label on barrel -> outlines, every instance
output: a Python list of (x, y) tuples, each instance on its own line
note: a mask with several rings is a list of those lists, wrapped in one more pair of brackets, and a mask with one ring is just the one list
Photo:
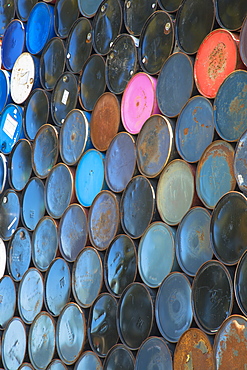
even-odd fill
[(6, 117), (5, 122), (3, 127), (3, 131), (11, 138), (9, 139), (13, 139), (18, 123), (16, 120), (11, 117), (9, 113), (8, 113)]
[(67, 103), (67, 102), (69, 95), (69, 91), (65, 89), (63, 93), (62, 100), (61, 99), (62, 104), (66, 105)]

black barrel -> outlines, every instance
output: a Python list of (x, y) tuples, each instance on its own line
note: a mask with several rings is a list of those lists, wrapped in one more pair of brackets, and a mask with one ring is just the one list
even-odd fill
[(15, 4), (14, 0), (4, 0), (1, 2), (0, 17), (0, 37), (2, 37), (5, 31), (5, 30), (12, 19), (14, 19), (15, 13)]
[(55, 6), (54, 13), (55, 21), (54, 26), (57, 36), (63, 39), (67, 37), (72, 26), (78, 17), (79, 14), (78, 3), (76, 0), (57, 0)]
[(241, 27), (245, 17), (246, 17), (247, 13), (247, 4), (245, 0), (217, 0), (215, 1), (216, 11), (216, 17), (218, 22), (220, 26), (229, 30), (239, 30)]
[(158, 0), (159, 5), (161, 8), (162, 9), (168, 12), (172, 12), (170, 13), (176, 12), (179, 8), (181, 6), (182, 0)]
[(94, 16), (97, 11), (99, 6), (102, 1), (103, 0), (78, 0), (78, 4), (80, 12), (84, 17), (90, 18)]
[(150, 15), (156, 10), (157, 4), (157, 0), (125, 0), (124, 5), (124, 21), (126, 28), (130, 34), (137, 36), (141, 35), (140, 34), (144, 24)]
[(15, 3), (15, 8), (17, 16), (20, 20), (24, 22), (28, 20), (29, 15), (31, 11), (34, 6), (38, 1), (39, 0), (16, 0)]

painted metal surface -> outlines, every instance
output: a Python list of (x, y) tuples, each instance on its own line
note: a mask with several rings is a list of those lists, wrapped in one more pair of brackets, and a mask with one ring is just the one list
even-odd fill
[(149, 16), (156, 10), (157, 6), (157, 0), (148, 0), (142, 1), (140, 0), (136, 1), (130, 0), (132, 1), (126, 0), (124, 3), (124, 20), (125, 26), (128, 32), (132, 35), (139, 36), (144, 25)]
[(158, 0), (159, 5), (161, 8), (162, 9), (170, 13), (176, 12), (179, 8), (182, 2), (182, 0)]
[(20, 215), (21, 210), (19, 197), (15, 191), (10, 189), (6, 189), (1, 195), (0, 202), (0, 213), (2, 217), (0, 219), (0, 236), (4, 241), (9, 240), (17, 228), (19, 223)]
[(76, 20), (77, 19), (79, 14), (78, 3), (76, 0), (57, 0), (55, 4), (54, 14), (55, 20), (54, 25), (55, 31), (58, 37), (64, 39), (69, 36), (68, 35), (71, 28), (73, 24)]
[(84, 352), (83, 353), (76, 363), (74, 369), (77, 370), (101, 370), (103, 369), (101, 361), (97, 355), (97, 354), (89, 350)]
[(109, 352), (108, 352), (106, 357), (104, 361), (104, 365), (103, 369), (106, 370), (121, 368), (121, 367), (126, 370), (134, 370), (135, 363), (135, 359), (133, 354), (132, 353), (127, 347), (122, 344), (118, 344), (114, 346), (113, 346)]
[(234, 278), (234, 290), (235, 296), (238, 306), (243, 314), (246, 316), (247, 310), (247, 298), (245, 286), (246, 286), (247, 267), (247, 263), (246, 258), (247, 255), (246, 250), (241, 256), (239, 260), (235, 271)]
[(247, 192), (247, 179), (246, 177), (247, 165), (246, 161), (247, 157), (247, 150), (246, 152), (247, 146), (246, 147), (247, 141), (247, 131), (245, 131), (241, 136), (238, 141), (235, 148), (234, 161), (234, 170), (235, 178), (237, 182), (237, 184), (241, 192), (243, 192), (246, 196)]
[(22, 205), (22, 210), (21, 214), (23, 225), (29, 230), (33, 231), (39, 221), (45, 214), (46, 209), (45, 205), (44, 196), (45, 191), (44, 188), (44, 184), (41, 179), (36, 177), (32, 177), (28, 182), (23, 192)]
[(239, 50), (241, 59), (245, 66), (247, 67), (247, 46), (246, 48), (247, 42), (247, 13), (246, 16), (244, 20), (241, 28), (240, 35)]
[[(0, 82), (1, 86), (0, 95), (0, 113), (2, 112), (6, 105), (12, 102), (12, 100), (10, 92), (10, 85), (11, 73), (3, 69), (0, 69)], [(1, 59), (0, 61), (1, 63)]]
[(0, 194), (9, 187), (8, 178), (8, 157), (6, 156), (2, 153), (0, 153)]
[(11, 152), (9, 156), (8, 165), (8, 177), (10, 186), (15, 190), (19, 191), (23, 190), (29, 180), (32, 173), (32, 162), (31, 157), (32, 149), (31, 145), (29, 141), (25, 139), (19, 139), (13, 147)]
[(17, 17), (23, 22), (26, 22), (32, 9), (37, 2), (37, 0), (16, 0), (15, 5), (16, 13)]
[(17, 295), (16, 288), (14, 282), (10, 276), (1, 274), (0, 285), (1, 304), (0, 307), (0, 329), (3, 330), (7, 327), (7, 325), (13, 317), (15, 313), (16, 307), (16, 300), (17, 302), (16, 295)]
[(86, 17), (89, 18), (93, 17), (95, 15), (102, 0), (79, 0), (78, 2), (78, 6), (81, 14)]
[[(2, 338), (2, 346), (1, 351), (2, 357), (2, 361), (5, 369), (17, 369), (22, 363), (24, 359), (25, 355), (26, 348), (27, 338), (26, 330), (22, 320), (17, 317), (13, 317), (9, 322), (6, 327)], [(18, 343), (18, 346), (15, 344)]]
[(3, 0), (2, 5), (0, 11), (0, 37), (2, 37), (9, 23), (14, 19), (15, 13), (15, 4), (13, 0)]
[(239, 30), (241, 27), (244, 19), (247, 14), (247, 5), (245, 1), (243, 0), (238, 1), (224, 0), (216, 0), (215, 4), (216, 12), (216, 17), (217, 21), (221, 27), (225, 28), (231, 31)]
[(11, 151), (14, 145), (19, 139), (24, 137), (23, 125), (22, 120), (23, 122), (23, 108), (18, 105), (10, 103), (10, 104), (6, 105), (1, 114), (0, 119), (0, 149), (2, 153), (6, 154), (10, 154)]
[(52, 361), (47, 368), (49, 370), (66, 370), (67, 368), (67, 367), (64, 363), (64, 362), (59, 359), (56, 359), (52, 360)]

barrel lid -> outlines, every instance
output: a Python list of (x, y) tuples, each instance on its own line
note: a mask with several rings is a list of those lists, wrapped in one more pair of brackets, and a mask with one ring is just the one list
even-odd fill
[(78, 73), (82, 70), (83, 66), (90, 55), (92, 50), (92, 27), (90, 22), (87, 18), (81, 17), (75, 21), (71, 28), (67, 39), (66, 48), (66, 63), (68, 68), (71, 72)]
[(17, 228), (19, 223), (20, 213), (20, 203), (19, 198), (17, 194), (14, 190), (7, 189), (1, 194), (0, 203), (0, 213), (2, 217), (0, 219), (0, 237), (4, 240), (9, 240)]
[(155, 205), (155, 192), (153, 187), (150, 181), (144, 176), (139, 175), (132, 178), (132, 180), (128, 184), (123, 193), (121, 199), (120, 207), (121, 221), (122, 226), (126, 234), (127, 234), (134, 239), (141, 237), (144, 232), (150, 223), (153, 217)]
[(117, 300), (112, 296), (108, 293), (101, 293), (97, 298), (93, 304), (90, 309), (88, 323), (88, 337), (90, 345), (93, 351), (95, 351), (99, 357), (105, 357), (108, 352), (118, 341), (118, 334), (116, 322), (117, 304)]
[(1, 356), (3, 364), (5, 369), (17, 369), (22, 363), (24, 359), (25, 355), (27, 339), (26, 329), (21, 319), (17, 317), (13, 317), (7, 325), (3, 334), (2, 341)]
[(47, 270), (55, 257), (57, 252), (58, 246), (57, 224), (54, 219), (49, 216), (45, 216), (40, 219), (33, 232), (31, 245), (32, 247), (32, 259), (35, 266), (37, 268), (42, 272)]
[(69, 302), (63, 309), (58, 319), (56, 329), (56, 346), (59, 356), (66, 365), (72, 365), (79, 357), (83, 349), (86, 338), (86, 322), (85, 318), (84, 313), (80, 307), (74, 302)]
[(54, 26), (57, 36), (63, 39), (67, 37), (72, 26), (78, 17), (79, 13), (78, 5), (78, 1), (76, 0), (56, 0), (54, 11), (54, 15), (55, 19), (54, 20)]
[(181, 336), (190, 326), (192, 322), (193, 316), (191, 300), (191, 286), (189, 281), (185, 274), (178, 272), (172, 272), (164, 279), (157, 293), (155, 305), (155, 314), (158, 327), (163, 337), (170, 342), (174, 343), (178, 341)]
[(30, 264), (31, 258), (31, 240), (29, 232), (24, 227), (20, 227), (16, 229), (16, 230), (10, 240), (8, 246), (8, 261), (7, 259), (8, 266), (8, 270), (10, 275), (14, 281), (21, 281), (24, 274), (28, 269)]
[(101, 55), (105, 55), (108, 53), (113, 42), (120, 32), (122, 25), (122, 9), (119, 0), (103, 0), (98, 9), (94, 17), (93, 22), (93, 45), (94, 49), (97, 53)]
[(64, 71), (65, 65), (65, 49), (63, 41), (58, 37), (54, 37), (47, 43), (42, 52), (40, 60), (40, 81), (43, 88), (49, 91), (54, 88), (57, 81)]
[(132, 239), (128, 235), (124, 234), (118, 234), (114, 239), (109, 247), (106, 252), (104, 262), (104, 278), (106, 286), (109, 292), (118, 298), (122, 294), (124, 290), (129, 284), (133, 283), (136, 277), (137, 269), (137, 256), (136, 247)]
[(114, 41), (106, 59), (106, 82), (108, 87), (110, 91), (116, 94), (122, 94), (128, 82), (137, 69), (137, 50), (136, 46), (135, 41), (131, 35), (125, 34), (120, 34)]
[(237, 182), (239, 188), (246, 196), (247, 194), (247, 180), (246, 176), (247, 172), (247, 164), (245, 161), (247, 153), (246, 152), (247, 148), (246, 143), (247, 145), (247, 131), (245, 131), (239, 139), (235, 148), (234, 161), (234, 170), (235, 178)]
[(25, 43), (26, 31), (24, 26), (21, 20), (17, 19), (13, 19), (8, 25), (5, 30), (2, 41), (2, 64), (4, 69), (11, 70), (13, 67), (16, 60), (25, 49)]
[(193, 364), (192, 366), (195, 368), (205, 368), (215, 370), (215, 366), (213, 350), (211, 343), (207, 335), (201, 330), (197, 328), (190, 328), (183, 333), (178, 342), (175, 349), (173, 361), (174, 363), (174, 370), (181, 370), (185, 368), (189, 364)]
[(115, 369), (121, 367), (126, 370), (134, 370), (135, 363), (135, 359), (133, 354), (125, 345), (121, 344), (117, 344), (111, 348), (106, 357), (104, 361), (104, 369)]
[(125, 0), (124, 5), (124, 20), (125, 26), (129, 33), (138, 36), (140, 35), (145, 22), (152, 13), (156, 10), (157, 6), (157, 0), (149, 0), (141, 1), (129, 0)]
[(50, 370), (67, 370), (67, 366), (59, 359), (54, 359), (49, 365), (47, 369)]
[(5, 275), (1, 274), (0, 283), (0, 294), (1, 298), (0, 313), (0, 329), (3, 330), (5, 329), (8, 323), (13, 317), (15, 312), (16, 306), (16, 290), (15, 285), (12, 279), (9, 275)]
[[(180, 52), (175, 52), (168, 57), (163, 66), (158, 77), (157, 88), (157, 100), (160, 111), (167, 117), (175, 117), (179, 114), (186, 103), (191, 96), (193, 88), (194, 83), (193, 70), (193, 65), (191, 60), (189, 56), (184, 53)], [(180, 87), (183, 86), (183, 89)]]
[(143, 72), (139, 72), (132, 77), (129, 81), (124, 91), (121, 103), (121, 116), (123, 124), (125, 128), (129, 133), (136, 134), (140, 131), (143, 125), (148, 118), (153, 114), (159, 113), (156, 98), (156, 91), (157, 79)]
[(105, 76), (105, 70), (106, 68), (105, 61), (101, 55), (97, 54), (92, 54), (87, 60), (84, 65), (81, 72), (79, 79), (79, 101), (83, 109), (88, 111), (92, 111), (98, 98), (105, 92), (106, 85)]
[(245, 250), (243, 254), (241, 256), (239, 260), (235, 271), (234, 280), (234, 291), (236, 299), (238, 306), (243, 314), (246, 316), (247, 312), (247, 298), (245, 288), (246, 284), (247, 270), (247, 263), (246, 259), (247, 255), (247, 251)]
[(113, 138), (107, 150), (105, 160), (105, 176), (108, 187), (113, 191), (117, 193), (122, 192), (126, 186), (133, 176), (135, 170), (136, 164), (136, 147), (134, 138), (130, 134), (126, 132), (120, 132)]
[(8, 186), (8, 168), (7, 164), (8, 164), (7, 160), (8, 160), (6, 156), (2, 153), (0, 153), (0, 195)]
[(53, 316), (59, 316), (62, 310), (69, 300), (70, 296), (71, 288), (71, 276), (69, 267), (67, 262), (63, 258), (59, 258), (54, 259), (46, 273), (45, 278), (45, 305), (49, 313)]
[(31, 175), (32, 171), (32, 166), (31, 155), (32, 149), (31, 145), (29, 141), (25, 139), (21, 139), (16, 142), (13, 148), (9, 157), (8, 166), (8, 172), (9, 182), (12, 188), (17, 191), (21, 191), (26, 185)]
[(172, 20), (169, 14), (161, 10), (159, 10), (150, 15), (150, 16), (145, 23), (142, 29), (140, 37), (140, 41), (138, 51), (138, 56), (140, 65), (143, 71), (150, 74), (155, 74), (159, 73), (164, 63), (172, 52), (174, 41), (174, 28)]
[(242, 254), (246, 249), (246, 243), (247, 231), (243, 225), (247, 222), (247, 199), (243, 194), (237, 191), (230, 191), (223, 195), (218, 202), (213, 210), (210, 228), (213, 251), (216, 257), (226, 265), (236, 265)]
[(13, 20), (15, 15), (15, 1), (13, 0), (3, 0), (1, 4), (0, 15), (0, 37), (2, 37), (7, 27), (11, 20)]
[(80, 12), (83, 16), (89, 18), (93, 17), (96, 13), (100, 4), (101, 4), (102, 0), (78, 0), (78, 4)]
[(165, 278), (172, 270), (174, 264), (175, 258), (175, 245), (173, 232), (172, 228), (168, 225), (162, 222), (154, 222), (146, 229), (139, 243), (138, 250), (138, 268), (140, 275), (142, 279), (145, 284), (152, 288), (156, 288), (160, 286)]
[(65, 259), (69, 262), (74, 262), (76, 259), (80, 251), (85, 247), (87, 240), (88, 235), (88, 231), (87, 216), (84, 208), (79, 204), (75, 203), (68, 206), (60, 220), (58, 232), (59, 244), (59, 248), (60, 252)]
[(101, 361), (97, 355), (97, 354), (91, 351), (85, 351), (78, 360), (75, 365), (74, 369), (77, 370), (101, 370), (103, 369)]
[(23, 321), (27, 324), (31, 324), (37, 314), (41, 311), (43, 304), (44, 286), (43, 281), (43, 277), (40, 271), (35, 268), (30, 268), (24, 274), (19, 286), (18, 293), (18, 307), (19, 313)]
[(159, 5), (161, 8), (162, 9), (170, 13), (176, 12), (179, 8), (182, 2), (182, 0), (158, 0)]
[(37, 2), (39, 0), (16, 0), (15, 3), (17, 17), (22, 21), (25, 22), (27, 21), (31, 11), (34, 6)]
[[(8, 71), (1, 69), (0, 70), (0, 83), (1, 87), (0, 94), (0, 114), (2, 111), (8, 103), (9, 103), (11, 99), (10, 94), (10, 81), (11, 75)], [(1, 47), (0, 49), (1, 51)]]
[(117, 134), (120, 122), (120, 108), (119, 101), (113, 93), (109, 92), (105, 92), (104, 94), (99, 97), (93, 109), (90, 124), (90, 131), (92, 142), (95, 148), (100, 151), (106, 151), (115, 135)]
[(208, 210), (202, 207), (194, 207), (189, 210), (183, 218), (178, 226), (175, 242), (176, 250), (176, 254), (179, 264), (181, 268), (186, 274), (194, 277), (198, 269), (203, 263), (213, 258), (213, 252), (210, 239), (210, 228), (211, 216)]
[(137, 139), (136, 143), (137, 151), (137, 162), (139, 170), (143, 175), (150, 178), (158, 176), (170, 159), (173, 159), (174, 153), (174, 123), (168, 118), (161, 115), (152, 115), (146, 120), (139, 133)]
[(214, 135), (214, 123), (213, 108), (211, 102), (203, 96), (198, 95), (191, 98), (186, 104), (180, 113), (176, 123), (175, 137), (176, 143), (176, 147), (181, 157), (185, 160), (191, 163), (199, 161), (204, 151), (212, 142)]
[(152, 336), (145, 340), (142, 344), (137, 353), (135, 367), (136, 370), (140, 370), (144, 368), (149, 366), (154, 368), (158, 364), (160, 370), (173, 370), (172, 362), (172, 358), (171, 353), (168, 346), (163, 338), (157, 337)]
[(23, 135), (23, 127), (22, 123), (23, 117), (23, 109), (19, 106), (15, 104), (9, 103), (11, 104), (6, 105), (1, 114), (0, 119), (0, 130), (1, 134), (0, 143), (1, 152), (8, 155), (11, 151), (14, 145)]
[(196, 175), (196, 188), (198, 196), (204, 205), (209, 209), (213, 209), (220, 198), (228, 191), (234, 190), (236, 183), (234, 175), (233, 162), (234, 164), (234, 150), (231, 144), (222, 140), (215, 140), (204, 151), (197, 166)]
[(211, 31), (213, 27), (215, 19), (215, 11), (214, 0), (186, 0), (182, 2), (182, 3), (176, 15), (175, 29), (176, 35), (176, 39), (181, 50), (188, 54), (193, 54), (198, 51), (199, 47), (203, 40)]
[(21, 363), (23, 364), (17, 369), (22, 370), (33, 370), (34, 369), (32, 365), (26, 362)]
[(99, 192), (105, 188), (104, 179), (104, 154), (94, 149), (90, 149), (85, 152), (78, 163), (76, 171), (75, 182), (75, 189), (77, 198), (80, 204), (85, 207), (90, 207), (95, 197)]
[(204, 263), (198, 270), (193, 281), (192, 288), (192, 299), (194, 315), (194, 318), (199, 328), (208, 334), (215, 334), (219, 329), (224, 320), (231, 314), (233, 303), (233, 283), (229, 272), (225, 266), (220, 262), (216, 260), (211, 260)]
[(72, 274), (72, 286), (73, 294), (77, 303), (83, 308), (87, 308), (91, 306), (99, 294), (102, 286), (103, 280), (103, 268), (100, 256), (96, 249), (91, 247), (84, 247), (78, 255), (74, 263)]
[(35, 317), (32, 323), (30, 329), (28, 337), (28, 352), (30, 360), (35, 369), (46, 369), (48, 365), (52, 359), (55, 351), (55, 323), (53, 319), (48, 312), (42, 311)]
[(239, 30), (241, 27), (245, 17), (247, 14), (247, 4), (245, 0), (236, 1), (232, 2), (231, 0), (216, 0), (215, 3), (216, 13), (216, 17), (217, 21), (221, 27), (225, 28), (231, 31)]
[(61, 126), (64, 122), (67, 115), (71, 110), (76, 108), (77, 102), (78, 92), (77, 86), (78, 84), (77, 77), (73, 74), (69, 72), (64, 72), (59, 78), (53, 90), (51, 98), (51, 111), (53, 120), (56, 125)]
[(245, 66), (247, 67), (247, 46), (246, 48), (247, 42), (247, 14), (244, 20), (241, 28), (240, 37), (239, 48), (241, 59)]

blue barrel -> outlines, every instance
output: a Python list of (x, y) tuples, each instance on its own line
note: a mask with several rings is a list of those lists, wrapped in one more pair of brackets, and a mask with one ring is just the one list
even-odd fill
[(243, 314), (246, 316), (247, 312), (247, 302), (246, 285), (245, 285), (247, 274), (247, 262), (246, 258), (247, 256), (247, 252), (245, 251), (240, 258), (238, 262), (237, 267), (235, 271), (234, 282), (234, 291), (238, 306)]
[(10, 189), (6, 189), (1, 195), (0, 202), (0, 213), (2, 216), (0, 219), (0, 237), (4, 240), (9, 240), (14, 233), (18, 226), (20, 217), (20, 202), (19, 197), (15, 191)]
[(53, 359), (47, 368), (47, 370), (67, 370), (67, 366), (59, 359), (54, 359), (54, 361)]
[(103, 0), (78, 0), (78, 4), (80, 12), (84, 17), (90, 18), (94, 16), (97, 11), (99, 6), (102, 1)]
[(6, 105), (12, 102), (12, 100), (10, 92), (10, 83), (11, 75), (8, 71), (1, 69), (0, 70), (0, 87), (1, 85), (0, 94), (0, 114)]
[(7, 157), (2, 153), (0, 153), (0, 194), (9, 187), (8, 178), (8, 157)]
[(121, 344), (117, 344), (110, 349), (104, 361), (104, 365), (103, 369), (105, 370), (116, 369), (121, 368), (121, 366), (126, 370), (134, 370), (135, 364), (135, 358), (133, 354), (125, 345)]
[(176, 123), (175, 137), (177, 150), (183, 159), (191, 163), (199, 161), (204, 151), (212, 141), (214, 136), (214, 125), (213, 108), (211, 102), (204, 97), (198, 95), (190, 99), (180, 113)]
[(18, 317), (13, 317), (11, 321), (7, 325), (4, 332), (2, 339), (2, 347), (1, 349), (2, 361), (5, 369), (18, 369), (22, 363), (24, 359), (26, 353), (27, 335), (25, 326), (22, 320)]
[(9, 321), (13, 318), (16, 308), (16, 298), (17, 294), (15, 285), (11, 277), (7, 275), (5, 275), (0, 277), (0, 294), (1, 298), (0, 313), (0, 326), (3, 331), (6, 327)]
[(37, 0), (16, 0), (15, 5), (17, 17), (23, 22), (26, 22), (28, 19), (30, 13), (35, 4), (39, 1)]
[(15, 104), (9, 103), (4, 109), (0, 117), (0, 149), (2, 153), (6, 154), (10, 153), (15, 143), (20, 139), (24, 137), (23, 122), (23, 108)]
[(26, 42), (25, 43), (26, 33), (26, 29), (24, 25), (21, 20), (15, 19), (10, 22), (5, 31), (2, 41), (2, 64), (5, 70), (12, 70), (13, 67), (16, 60), (25, 50)]
[(34, 369), (30, 363), (24, 362), (23, 362), (21, 366), (20, 365), (19, 370), (33, 370)]
[(97, 354), (91, 351), (85, 351), (78, 360), (75, 365), (74, 369), (77, 370), (101, 370), (103, 369), (101, 361)]
[(2, 37), (9, 23), (14, 19), (15, 13), (15, 1), (13, 0), (4, 0), (1, 2), (0, 15), (0, 38)]
[(6, 247), (4, 242), (1, 238), (0, 240), (0, 248), (2, 259), (1, 258), (0, 269), (0, 278), (4, 275), (6, 267), (7, 258)]
[(247, 164), (246, 160), (247, 156), (247, 145), (246, 147), (247, 141), (247, 131), (245, 131), (241, 136), (237, 143), (236, 148), (235, 146), (234, 163), (234, 170), (235, 178), (237, 182), (239, 188), (246, 196), (247, 192), (247, 176), (246, 178), (247, 170)]
[(150, 337), (143, 342), (137, 353), (135, 365), (135, 370), (141, 370), (149, 367), (154, 369), (157, 363), (160, 370), (171, 370), (173, 369), (171, 352), (167, 344), (163, 338), (152, 336), (154, 337)]
[(31, 175), (32, 171), (32, 163), (31, 156), (32, 150), (31, 145), (29, 141), (25, 139), (21, 139), (16, 142), (13, 148), (9, 157), (8, 165), (9, 171), (8, 173), (9, 177), (9, 183), (12, 188), (17, 191), (21, 191), (26, 185)]

